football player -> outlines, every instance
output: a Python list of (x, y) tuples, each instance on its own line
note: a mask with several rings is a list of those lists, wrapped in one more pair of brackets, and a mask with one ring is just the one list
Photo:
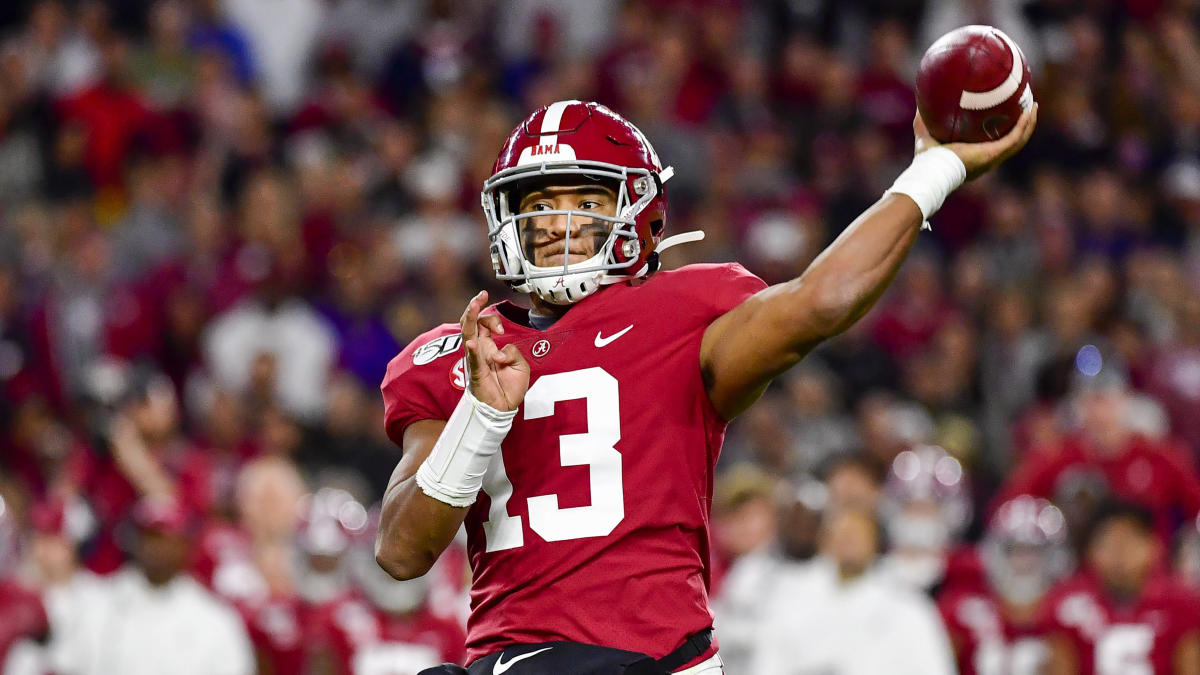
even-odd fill
[(960, 673), (964, 675), (1038, 675), (1045, 666), (1048, 654), (1038, 622), (1040, 602), (1050, 585), (1068, 572), (1070, 561), (1065, 519), (1057, 507), (1046, 500), (1028, 496), (1019, 496), (1001, 505), (990, 521), (979, 551), (983, 569), (981, 583), (964, 582), (944, 589), (939, 595), (938, 604), (955, 650)]
[[(316, 672), (326, 672), (332, 675), (411, 675), (444, 661), (461, 659), (464, 649), (464, 635), (462, 627), (454, 618), (438, 614), (431, 593), (438, 580), (434, 574), (404, 581), (394, 581), (374, 561), (372, 541), (356, 536), (353, 544), (346, 554), (346, 565), (354, 584), (353, 590), (317, 607), (313, 617), (312, 641), (315, 652)], [(451, 556), (442, 556), (437, 565), (462, 563)]]
[(893, 461), (883, 488), (880, 509), (890, 549), (880, 562), (884, 572), (895, 580), (932, 595), (947, 576), (947, 565), (953, 550), (971, 519), (971, 493), (961, 464), (942, 447), (930, 445), (919, 445), (899, 453)]
[(1200, 633), (1192, 594), (1165, 574), (1162, 544), (1156, 535), (1152, 514), (1142, 506), (1110, 502), (1102, 507), (1087, 537), (1085, 569), (1053, 591), (1047, 598), (1043, 613), (1050, 646), (1049, 675), (1129, 675), (1159, 673), (1179, 675), (1200, 675)]
[(505, 142), (482, 194), (493, 266), (499, 279), (530, 298), (530, 309), (506, 301), (489, 306), (486, 292), (471, 299), (457, 324), (443, 325), (417, 339), (390, 363), (383, 384), (387, 432), (404, 451), (383, 498), (376, 559), (394, 578), (407, 579), (425, 574), (465, 521), (474, 577), (467, 643), (470, 673), (720, 672), (707, 595), (713, 472), (727, 423), (753, 403), (772, 379), (800, 361), (818, 343), (843, 331), (865, 314), (891, 281), (926, 220), (957, 185), (992, 168), (1022, 147), (1034, 129), (1036, 112), (1026, 113), (1012, 132), (994, 143), (936, 145), (918, 118), (914, 123), (917, 157), (887, 193), (844, 231), (799, 278), (770, 287), (737, 264), (699, 265), (659, 272), (659, 252), (696, 234), (666, 237), (666, 183), (672, 174), (637, 127), (601, 104), (560, 100), (537, 110), (517, 126)]

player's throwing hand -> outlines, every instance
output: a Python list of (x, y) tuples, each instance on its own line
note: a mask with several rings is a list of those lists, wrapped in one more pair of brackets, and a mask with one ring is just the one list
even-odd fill
[(500, 317), (493, 315), (480, 317), (479, 312), (487, 305), (488, 295), (486, 291), (482, 291), (469, 302), (460, 320), (460, 324), (465, 348), (471, 393), (480, 401), (498, 410), (508, 411), (517, 409), (522, 401), (529, 386), (530, 367), (515, 345), (509, 344), (500, 349), (492, 338), (493, 334), (504, 334), (504, 328)]
[(942, 145), (930, 134), (919, 112), (915, 116), (913, 124), (915, 140), (915, 155), (940, 145), (954, 152), (960, 159), (966, 168), (967, 180), (973, 179), (987, 172), (1018, 152), (1028, 141), (1036, 126), (1038, 105), (1035, 103), (1031, 108), (1023, 113), (1014, 127), (1004, 136), (994, 141), (972, 143), (956, 142)]

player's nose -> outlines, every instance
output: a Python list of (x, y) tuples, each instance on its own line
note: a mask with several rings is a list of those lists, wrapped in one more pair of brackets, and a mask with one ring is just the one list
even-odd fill
[(576, 234), (580, 226), (579, 218), (573, 214), (567, 213), (561, 213), (547, 216), (550, 221), (548, 224), (548, 228), (553, 235), (560, 238), (565, 237), (569, 231), (572, 236)]

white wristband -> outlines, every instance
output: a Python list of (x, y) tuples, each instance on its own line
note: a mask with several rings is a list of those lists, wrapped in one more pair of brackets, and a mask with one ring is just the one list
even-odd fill
[[(935, 147), (916, 155), (909, 167), (899, 175), (893, 184), (884, 194), (897, 193), (909, 196), (917, 205), (926, 221), (940, 208), (947, 197), (966, 180), (966, 169), (961, 159), (952, 151), (943, 147)], [(924, 221), (922, 228), (928, 230), (928, 223)]]
[(415, 480), (426, 495), (455, 507), (467, 507), (475, 502), (483, 483), (483, 479), (492, 458), (500, 449), (501, 443), (511, 428), (516, 411), (500, 411), (476, 399), (468, 389), (464, 393), (430, 454), (417, 470)]

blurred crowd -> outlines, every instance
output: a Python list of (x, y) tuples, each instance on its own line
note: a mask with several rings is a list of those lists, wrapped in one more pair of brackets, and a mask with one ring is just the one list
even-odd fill
[[(1200, 598), (1200, 2), (1178, 0), (13, 0), (0, 6), (0, 659), (12, 673), (398, 673), (461, 657), (469, 572), (459, 543), (423, 581), (388, 584), (372, 561), (373, 517), (399, 453), (384, 434), (379, 387), (387, 362), (422, 331), (457, 318), (474, 292), (510, 295), (492, 276), (477, 194), (509, 129), (536, 106), (568, 97), (603, 102), (638, 124), (676, 174), (669, 185), (670, 231), (704, 230), (707, 239), (664, 255), (665, 265), (736, 260), (771, 283), (795, 277), (912, 159), (913, 73), (925, 46), (952, 27), (979, 22), (1004, 28), (1032, 63), (1041, 122), (1029, 146), (997, 173), (967, 185), (949, 199), (881, 302), (863, 321), (807, 358), (729, 428), (714, 500), (716, 625), (729, 672), (904, 672), (840, 659), (877, 654), (843, 637), (887, 612), (898, 650), (929, 656), (911, 672), (934, 673), (956, 655), (963, 672), (1017, 673), (1016, 638), (1050, 630), (1077, 636), (1081, 655), (1103, 635), (1102, 609), (1080, 606), (1078, 585), (1093, 582), (1098, 604), (1133, 598)], [(1189, 649), (1200, 625), (1168, 623), (1175, 632), (1162, 650)], [(1168, 672), (1122, 670), (1124, 651), (1114, 671), (1079, 655), (1080, 672)]]

